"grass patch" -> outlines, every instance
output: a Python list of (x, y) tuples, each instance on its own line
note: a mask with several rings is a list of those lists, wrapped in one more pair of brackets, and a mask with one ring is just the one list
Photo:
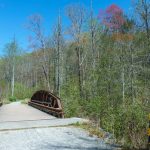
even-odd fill
[(76, 127), (81, 128), (89, 132), (89, 136), (97, 136), (99, 138), (103, 138), (104, 140), (105, 133), (100, 130), (101, 129), (97, 127), (91, 123), (90, 122), (86, 123), (80, 123), (78, 122), (74, 124), (71, 124)]
[(3, 98), (0, 102), (2, 102), (4, 104), (9, 104), (13, 102), (21, 101), (22, 104), (28, 104), (28, 101), (31, 99), (27, 98), (22, 100), (15, 99), (11, 99), (10, 101), (10, 98)]
[(24, 104), (28, 104), (28, 103), (30, 99), (28, 98), (21, 100), (21, 103)]
[(9, 101), (12, 102), (16, 102), (17, 100), (15, 96), (11, 96), (10, 98), (9, 96)]
[(0, 101), (4, 104), (7, 104), (12, 103), (8, 100), (10, 99), (4, 98)]

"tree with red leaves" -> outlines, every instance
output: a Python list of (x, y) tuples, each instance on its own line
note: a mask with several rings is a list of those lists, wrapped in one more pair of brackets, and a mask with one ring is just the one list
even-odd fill
[(104, 10), (100, 10), (98, 17), (103, 24), (107, 27), (113, 31), (117, 31), (120, 30), (122, 26), (125, 22), (123, 15), (123, 12), (121, 8), (114, 4), (111, 5), (103, 11)]

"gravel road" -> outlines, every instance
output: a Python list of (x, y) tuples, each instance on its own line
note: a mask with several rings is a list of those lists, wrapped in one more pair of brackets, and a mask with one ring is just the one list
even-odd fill
[(20, 130), (10, 131), (0, 132), (0, 150), (102, 150), (113, 149), (110, 146), (105, 144), (102, 140), (95, 137), (91, 137), (83, 130), (72, 127), (53, 127), (49, 128), (43, 128), (37, 129), (39, 128), (34, 129)]
[(85, 121), (79, 118), (59, 119), (49, 115), (29, 106), (22, 104), (19, 102), (16, 103), (14, 103), (6, 105), (0, 108), (0, 150), (103, 150), (114, 149), (114, 147), (105, 143), (103, 140), (96, 137), (91, 137), (85, 130), (69, 126), (65, 126), (73, 123)]

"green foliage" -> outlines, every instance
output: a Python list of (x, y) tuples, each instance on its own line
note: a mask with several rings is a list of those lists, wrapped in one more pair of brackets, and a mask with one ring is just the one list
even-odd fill
[(73, 81), (71, 81), (67, 84), (63, 86), (65, 87), (62, 88), (61, 96), (63, 100), (62, 102), (63, 102), (65, 116), (68, 117), (78, 116), (80, 113), (79, 108), (80, 110), (81, 105), (80, 107), (79, 101), (80, 97), (79, 99), (79, 92), (78, 88)]
[[(41, 89), (50, 89), (55, 92), (60, 88), (60, 97), (62, 100), (64, 111), (66, 117), (86, 117), (94, 121), (99, 126), (112, 133), (119, 143), (130, 148), (143, 148), (146, 144), (146, 130), (148, 121), (146, 117), (149, 113), (150, 99), (150, 50), (149, 48), (150, 44), (148, 31), (147, 29), (147, 34), (144, 29), (136, 28), (135, 21), (125, 15), (125, 24), (121, 26), (121, 30), (114, 30), (110, 31), (101, 24), (98, 23), (97, 17), (93, 15), (93, 19), (89, 16), (87, 21), (82, 21), (85, 19), (76, 19), (84, 15), (79, 15), (74, 6), (72, 6), (69, 17), (72, 25), (68, 29), (70, 30), (61, 33), (70, 33), (70, 36), (74, 35), (70, 40), (66, 42), (59, 39), (52, 40), (46, 39), (42, 34), (43, 40), (48, 42), (44, 50), (43, 44), (39, 45), (41, 41), (38, 41), (39, 37), (34, 39), (37, 39), (33, 45), (38, 45), (43, 49), (37, 49), (31, 53), (19, 55), (18, 50), (18, 45), (15, 41), (7, 44), (5, 48), (7, 51), (4, 59), (0, 59), (0, 95), (2, 92), (2, 97), (9, 97), (10, 101), (15, 101), (16, 99), (21, 99), (30, 98), (35, 91)], [(13, 74), (12, 65), (15, 65), (14, 82), (15, 88), (14, 93), (15, 97), (10, 97), (11, 93), (12, 81)], [(82, 20), (79, 31), (77, 23)], [(139, 15), (144, 15), (145, 14), (140, 12)], [(141, 22), (143, 25), (143, 16)], [(58, 49), (60, 50), (60, 54), (58, 54)], [(48, 82), (50, 83), (50, 87), (48, 87)], [(23, 103), (28, 102), (25, 99)], [(75, 17), (71, 16), (75, 13)], [(37, 33), (41, 33), (38, 30)]]
[(30, 88), (25, 86), (26, 85), (24, 85), (20, 83), (15, 83), (15, 88), (14, 95), (18, 98), (16, 99), (21, 99), (30, 98), (31, 97), (33, 93), (36, 89), (31, 87)]
[(110, 107), (108, 108), (110, 109), (106, 110), (106, 115), (101, 116), (102, 127), (107, 131), (108, 131), (114, 134), (114, 136), (120, 144), (121, 144), (130, 148), (140, 148), (138, 147), (144, 148), (146, 144), (147, 140), (146, 130), (147, 126), (147, 122), (148, 122), (147, 118), (147, 114), (141, 106), (142, 105), (137, 102), (133, 103), (135, 104), (130, 105), (122, 106), (114, 108)]
[(11, 102), (15, 102), (17, 100), (16, 97), (12, 96), (10, 97), (9, 98), (10, 103)]
[(146, 133), (147, 127), (148, 117), (147, 119), (148, 113), (145, 112), (141, 104), (137, 103), (138, 101), (134, 103), (133, 104), (128, 106), (127, 109), (126, 113), (125, 111), (125, 116), (124, 121), (125, 125), (124, 129), (125, 127), (125, 138), (128, 140), (125, 140), (129, 142), (127, 143), (131, 145), (129, 146), (132, 146), (136, 148), (140, 148), (138, 147), (144, 148), (144, 145), (145, 147), (147, 141), (147, 137)]

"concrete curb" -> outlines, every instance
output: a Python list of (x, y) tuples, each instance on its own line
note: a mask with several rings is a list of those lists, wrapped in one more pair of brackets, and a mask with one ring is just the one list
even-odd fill
[(42, 120), (34, 120), (26, 121), (28, 120), (21, 121), (5, 122), (1, 122), (0, 125), (0, 131), (13, 130), (29, 129), (36, 128), (40, 128), (53, 127), (66, 126), (71, 125), (77, 123), (83, 123), (88, 122), (88, 120), (79, 118), (67, 118), (65, 119), (58, 119)]

